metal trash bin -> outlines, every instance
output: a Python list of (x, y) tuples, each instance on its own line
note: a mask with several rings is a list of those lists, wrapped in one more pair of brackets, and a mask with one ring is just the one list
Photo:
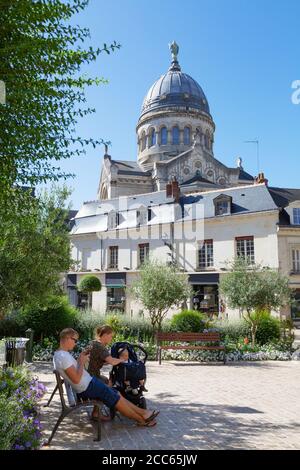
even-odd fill
[(5, 361), (8, 366), (12, 367), (22, 365), (25, 359), (26, 349), (26, 343), (30, 340), (27, 338), (5, 338), (5, 350), (6, 356)]

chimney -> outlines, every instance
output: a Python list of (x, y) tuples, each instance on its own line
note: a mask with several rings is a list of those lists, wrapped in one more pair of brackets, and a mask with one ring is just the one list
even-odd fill
[(166, 186), (166, 196), (167, 198), (172, 197), (172, 183), (170, 182), (168, 182)]
[(166, 186), (166, 197), (169, 198), (171, 197), (175, 199), (175, 202), (178, 203), (179, 201), (180, 194), (180, 190), (178, 181), (174, 178), (172, 181), (167, 183)]
[(174, 178), (174, 179), (171, 184), (172, 186), (172, 195), (175, 200), (176, 203), (180, 202), (179, 201), (180, 194), (180, 190), (178, 181)]
[(259, 173), (255, 180), (256, 183), (259, 184), (264, 183), (267, 187), (268, 183), (268, 179), (266, 179), (263, 172), (262, 172), (260, 173)]

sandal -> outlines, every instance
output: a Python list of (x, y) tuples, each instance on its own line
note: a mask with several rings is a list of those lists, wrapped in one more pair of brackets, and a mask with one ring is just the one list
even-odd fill
[(152, 421), (159, 415), (160, 411), (158, 410), (156, 411), (155, 409), (152, 414), (147, 418), (146, 417), (145, 422), (147, 422), (147, 423)]
[(152, 420), (150, 421), (146, 421), (143, 423), (137, 422), (137, 426), (146, 427), (154, 427), (157, 423), (156, 421)]

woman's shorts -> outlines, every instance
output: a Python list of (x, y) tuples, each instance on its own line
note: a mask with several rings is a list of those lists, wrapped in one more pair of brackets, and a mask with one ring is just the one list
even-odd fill
[(102, 401), (106, 406), (113, 409), (120, 398), (120, 395), (118, 391), (114, 389), (109, 387), (105, 384), (99, 379), (95, 377), (93, 377), (88, 387), (85, 391), (78, 394), (77, 393), (78, 397), (84, 400), (89, 399), (98, 399)]

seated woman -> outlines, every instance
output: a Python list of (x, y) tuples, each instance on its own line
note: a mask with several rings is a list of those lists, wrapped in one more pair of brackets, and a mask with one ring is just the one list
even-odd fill
[(112, 328), (107, 325), (103, 325), (105, 326), (97, 327), (96, 332), (95, 340), (91, 341), (88, 349), (90, 353), (90, 357), (88, 366), (88, 370), (89, 374), (98, 378), (107, 384), (109, 383), (108, 378), (101, 374), (101, 369), (105, 363), (109, 364), (113, 366), (120, 364), (123, 360), (121, 359), (113, 358), (110, 353), (106, 346), (111, 343), (114, 333)]
[(149, 391), (144, 387), (146, 377), (146, 373), (145, 364), (141, 361), (133, 361), (129, 359), (129, 352), (127, 348), (120, 348), (118, 351), (119, 358), (123, 360), (123, 364), (118, 367), (117, 376), (117, 380), (121, 383), (123, 382), (125, 386), (125, 392), (130, 392), (134, 395), (138, 395), (139, 391)]
[(156, 423), (155, 419), (159, 412), (155, 411), (146, 410), (139, 408), (121, 396), (119, 392), (109, 387), (96, 377), (92, 377), (84, 368), (89, 356), (88, 352), (82, 352), (77, 360), (68, 352), (73, 350), (78, 340), (79, 336), (77, 332), (70, 328), (66, 328), (60, 334), (60, 347), (54, 354), (53, 361), (55, 370), (71, 385), (73, 389), (81, 399), (100, 399), (107, 407), (111, 408), (115, 407), (120, 413), (127, 417), (136, 421), (139, 426), (153, 427)]

